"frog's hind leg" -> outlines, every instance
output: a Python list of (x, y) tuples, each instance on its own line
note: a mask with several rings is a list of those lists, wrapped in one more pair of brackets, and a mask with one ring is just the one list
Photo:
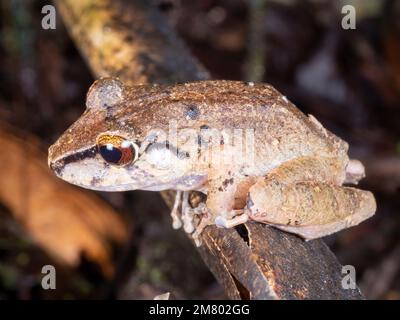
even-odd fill
[(297, 234), (308, 240), (325, 236), (346, 228), (357, 225), (372, 216), (376, 210), (376, 203), (374, 197), (370, 192), (349, 187), (345, 187), (319, 182), (299, 182), (287, 185), (288, 184), (276, 183), (267, 185), (263, 182), (257, 182), (250, 190), (247, 211), (250, 219), (269, 224), (286, 231)]
[(295, 233), (306, 239), (312, 239), (324, 236), (357, 224), (373, 215), (376, 209), (375, 199), (370, 192), (348, 187), (341, 187), (342, 182), (357, 182), (364, 174), (364, 168), (360, 162), (352, 160), (348, 163), (335, 158), (300, 157), (287, 162), (276, 168), (264, 178), (258, 180), (254, 185), (250, 187), (246, 211), (250, 219), (272, 225), (289, 232)]

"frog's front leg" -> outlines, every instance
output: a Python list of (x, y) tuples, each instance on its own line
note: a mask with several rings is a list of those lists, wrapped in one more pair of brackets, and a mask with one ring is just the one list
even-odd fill
[(246, 222), (248, 217), (242, 210), (243, 206), (242, 204), (239, 209), (234, 210), (238, 203), (244, 203), (243, 199), (246, 199), (248, 191), (248, 186), (244, 180), (244, 178), (237, 175), (233, 175), (231, 170), (227, 172), (227, 173), (210, 178), (209, 189), (206, 203), (210, 218), (210, 222), (220, 227), (230, 228)]
[(181, 203), (182, 193), (183, 192), (178, 190), (176, 193), (174, 204), (170, 214), (172, 219), (172, 225), (174, 229), (178, 229), (182, 227), (182, 222), (180, 216), (179, 207)]
[(201, 203), (199, 207), (192, 209), (192, 213), (199, 215), (200, 219), (192, 236), (198, 246), (200, 243), (200, 236), (204, 229), (209, 225), (215, 225), (228, 228), (241, 224), (247, 221), (247, 214), (243, 213), (243, 209), (236, 210), (235, 207), (243, 208), (246, 198), (248, 192), (249, 182), (244, 180), (242, 177), (233, 175), (231, 170), (227, 170), (213, 175), (209, 175), (208, 190), (206, 204)]

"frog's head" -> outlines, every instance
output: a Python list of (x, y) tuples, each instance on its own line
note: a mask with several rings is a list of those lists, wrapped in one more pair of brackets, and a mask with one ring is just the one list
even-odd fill
[(121, 191), (138, 189), (149, 190), (160, 190), (174, 188), (179, 180), (185, 173), (188, 167), (187, 153), (179, 150), (169, 143), (167, 139), (160, 138), (160, 130), (152, 126), (156, 123), (160, 123), (154, 117), (146, 104), (157, 96), (158, 91), (149, 86), (125, 87), (117, 78), (104, 78), (95, 82), (89, 90), (87, 97), (85, 113), (49, 148), (49, 166), (55, 172), (57, 176), (71, 183), (90, 189), (106, 191)]

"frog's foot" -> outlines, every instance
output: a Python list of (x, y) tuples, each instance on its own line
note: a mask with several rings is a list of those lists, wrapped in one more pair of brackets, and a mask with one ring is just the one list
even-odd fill
[(172, 210), (170, 214), (172, 219), (172, 225), (174, 229), (178, 229), (182, 227), (182, 222), (180, 216), (179, 210), (179, 206), (181, 201), (182, 193), (182, 191), (177, 191), (174, 203)]
[(248, 215), (241, 210), (233, 210), (226, 214), (217, 216), (214, 220), (212, 214), (209, 214), (207, 209), (206, 213), (204, 214), (196, 228), (194, 234), (193, 232), (192, 237), (198, 247), (201, 245), (201, 241), (200, 236), (203, 231), (207, 226), (212, 225), (217, 225), (217, 227), (226, 228), (231, 228), (244, 223), (248, 221)]
[(205, 203), (200, 203), (197, 207), (193, 208), (191, 206), (189, 202), (189, 192), (184, 192), (183, 194), (182, 207), (182, 216), (181, 218), (183, 222), (183, 227), (185, 232), (190, 234), (194, 232), (195, 230), (195, 226), (194, 217), (197, 215), (202, 215), (207, 212), (207, 209)]
[(191, 235), (197, 247), (198, 245), (198, 248), (201, 244), (200, 234), (201, 236), (201, 234), (207, 226), (214, 224), (214, 220), (210, 217), (212, 216), (207, 212), (203, 214), (200, 221), (196, 227), (194, 232)]
[(222, 215), (217, 216), (214, 221), (216, 226), (222, 228), (231, 228), (244, 223), (248, 221), (248, 216), (246, 212), (245, 214), (243, 209), (241, 210), (232, 210), (232, 211)]
[[(172, 225), (174, 229), (178, 229), (182, 227), (182, 224), (185, 232), (192, 235), (192, 237), (198, 247), (201, 245), (201, 241), (199, 237), (204, 228), (209, 225), (213, 224), (211, 219), (207, 219), (208, 215), (207, 207), (205, 203), (199, 203), (198, 207), (192, 208), (189, 202), (189, 191), (177, 191), (174, 204), (171, 213), (172, 221)], [(196, 227), (195, 216), (200, 216), (200, 221)], [(182, 203), (181, 210), (178, 209)]]
[(184, 230), (191, 235), (197, 246), (200, 246), (201, 242), (199, 239), (199, 236), (206, 226), (212, 224), (211, 220), (207, 218), (208, 216), (208, 209), (204, 203), (200, 203), (196, 208), (186, 208), (184, 213), (182, 219), (184, 223)]

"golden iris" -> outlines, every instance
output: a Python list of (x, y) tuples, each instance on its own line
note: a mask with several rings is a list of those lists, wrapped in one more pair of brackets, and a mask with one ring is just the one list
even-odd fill
[(131, 142), (120, 136), (116, 135), (102, 135), (97, 138), (97, 147), (99, 153), (106, 162), (114, 165), (118, 165), (123, 166), (129, 164), (137, 158), (138, 154), (138, 149), (137, 145)]

